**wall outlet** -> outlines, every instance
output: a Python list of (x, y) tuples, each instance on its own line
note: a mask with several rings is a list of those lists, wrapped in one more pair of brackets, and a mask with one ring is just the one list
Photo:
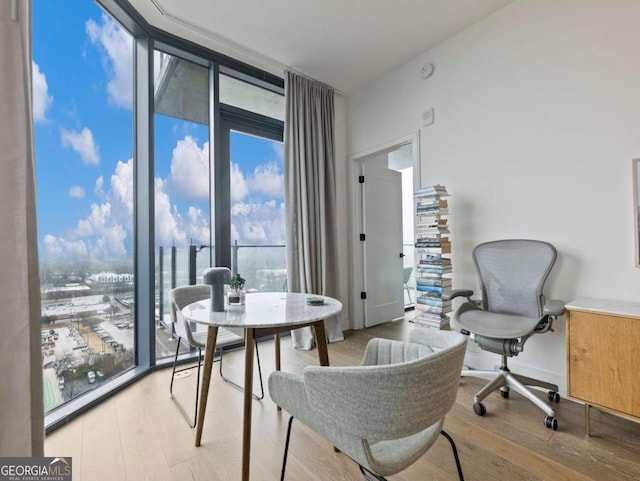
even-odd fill
[(434, 109), (432, 106), (431, 108), (427, 110), (422, 113), (422, 126), (425, 127), (432, 125), (434, 122)]

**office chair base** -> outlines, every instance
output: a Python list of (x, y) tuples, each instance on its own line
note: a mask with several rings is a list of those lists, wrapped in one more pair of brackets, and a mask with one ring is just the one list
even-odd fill
[(558, 423), (557, 418), (548, 416), (546, 416), (544, 420), (545, 427), (549, 428), (553, 430), (557, 430)]
[[(546, 414), (548, 418), (555, 419), (555, 411), (548, 405), (527, 388), (527, 386), (534, 386), (549, 389), (548, 397), (550, 401), (559, 402), (558, 386), (553, 384), (527, 377), (511, 373), (507, 368), (502, 368), (497, 371), (487, 371), (463, 370), (461, 374), (463, 377), (468, 376), (491, 381), (483, 387), (474, 397), (474, 412), (482, 417), (487, 412), (481, 401), (495, 390), (500, 389), (503, 398), (508, 398), (510, 389), (513, 389), (533, 403)], [(557, 427), (557, 421), (547, 423), (545, 417), (545, 425), (550, 428)]]

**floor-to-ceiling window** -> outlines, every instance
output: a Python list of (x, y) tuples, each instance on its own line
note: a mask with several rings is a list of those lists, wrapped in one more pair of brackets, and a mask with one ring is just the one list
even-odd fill
[(42, 286), (42, 344), (47, 426), (60, 425), (78, 409), (83, 409), (165, 361), (175, 348), (165, 298), (172, 287), (200, 282), (205, 267), (225, 264), (249, 278), (249, 290), (278, 290), (284, 287), (284, 241), (282, 139), (284, 111), (283, 80), (152, 28), (123, 0), (77, 0), (70, 9), (66, 0), (33, 0), (34, 112), (39, 249)]
[[(211, 192), (209, 98), (209, 64), (203, 60), (200, 64), (180, 57), (156, 50), (155, 54), (154, 97), (154, 145), (155, 205), (156, 274), (156, 309), (159, 326), (171, 331), (168, 295), (171, 288), (201, 282), (203, 269), (210, 265), (211, 247), (211, 229), (210, 196)], [(156, 357), (161, 358), (174, 352), (176, 340), (170, 335), (156, 335)]]
[(229, 123), (223, 121), (223, 138), (224, 154), (229, 158), (230, 180), (230, 196), (229, 201), (231, 253), (231, 266), (234, 272), (240, 274), (246, 281), (246, 289), (250, 292), (258, 291), (262, 292), (286, 290), (286, 265), (284, 208), (283, 154), (282, 133), (277, 131), (270, 131), (246, 121)]
[(230, 226), (231, 264), (233, 270), (245, 278), (248, 291), (275, 291), (286, 290), (286, 256), (285, 249), (283, 123), (285, 113), (284, 96), (270, 89), (251, 84), (229, 72), (220, 76), (220, 83), (222, 161), (230, 170), (229, 220)]
[(33, 85), (38, 229), (42, 305), (41, 328), (45, 408), (47, 412), (91, 390), (133, 366), (135, 356), (133, 303), (134, 299), (133, 234), (133, 161), (132, 157), (133, 43), (131, 35), (92, 1), (78, 1), (69, 9), (66, 0), (33, 0)]

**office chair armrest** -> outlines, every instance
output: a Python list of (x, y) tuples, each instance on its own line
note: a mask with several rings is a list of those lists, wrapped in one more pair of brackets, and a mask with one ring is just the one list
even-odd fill
[(466, 297), (470, 303), (471, 302), (471, 296), (473, 296), (473, 291), (469, 289), (454, 289), (448, 294), (444, 294), (442, 295), (442, 299), (446, 301), (451, 300), (458, 297)]
[(546, 301), (543, 307), (543, 315), (548, 316), (559, 316), (565, 313), (565, 305), (564, 301), (551, 299)]

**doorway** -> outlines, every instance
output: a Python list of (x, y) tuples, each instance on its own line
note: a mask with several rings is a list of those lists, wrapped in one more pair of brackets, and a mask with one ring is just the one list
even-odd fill
[(412, 308), (414, 301), (414, 239), (413, 194), (419, 178), (418, 147), (417, 133), (355, 157), (353, 167), (357, 185), (354, 197), (354, 238), (358, 241), (354, 246), (353, 278), (354, 310), (353, 316), (355, 329), (371, 326), (403, 317), (406, 309)]

